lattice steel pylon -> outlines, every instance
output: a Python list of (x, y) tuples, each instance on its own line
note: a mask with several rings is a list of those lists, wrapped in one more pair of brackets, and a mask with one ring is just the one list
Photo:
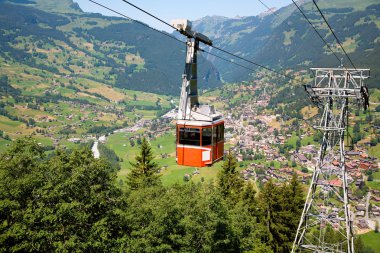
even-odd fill
[[(323, 137), (311, 182), (291, 252), (341, 252), (354, 253), (353, 219), (351, 215), (348, 197), (348, 190), (347, 173), (345, 165), (344, 137), (348, 118), (348, 105), (353, 102), (366, 110), (369, 104), (368, 88), (364, 84), (364, 80), (369, 78), (369, 69), (314, 68), (313, 68), (315, 72), (315, 78), (312, 85), (306, 85), (305, 89), (311, 99), (323, 112), (319, 123), (315, 128), (323, 133)], [(332, 238), (331, 233), (335, 230), (337, 235)]]

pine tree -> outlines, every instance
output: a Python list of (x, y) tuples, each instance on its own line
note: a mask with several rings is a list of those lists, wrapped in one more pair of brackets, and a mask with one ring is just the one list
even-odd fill
[(243, 192), (242, 197), (242, 199), (243, 205), (247, 207), (248, 211), (251, 216), (258, 216), (258, 205), (256, 197), (256, 191), (254, 187), (254, 185), (250, 180), (246, 185)]
[[(294, 173), (292, 179), (290, 183), (287, 187), (288, 191), (288, 194), (283, 195), (288, 200), (285, 202), (289, 204), (284, 208), (290, 211), (292, 215), (291, 214), (292, 219), (289, 222), (290, 227), (291, 225), (291, 230), (296, 231), (302, 212), (304, 204), (304, 196), (302, 188), (302, 185), (299, 183), (298, 178), (296, 173)], [(294, 235), (295, 237), (295, 232)]]
[(241, 197), (241, 201), (231, 206), (230, 207), (230, 214), (229, 216), (231, 220), (233, 230), (233, 234), (238, 238), (240, 246), (240, 252), (263, 253), (273, 253), (269, 245), (266, 245), (265, 242), (269, 236), (265, 224), (259, 222), (260, 211), (256, 197), (256, 192), (254, 184), (249, 180), (242, 191)]
[(234, 202), (238, 201), (238, 197), (240, 194), (243, 188), (243, 181), (240, 177), (239, 173), (236, 169), (237, 165), (237, 161), (233, 153), (230, 151), (227, 156), (222, 166), (222, 170), (219, 172), (218, 177), (218, 183), (220, 188), (221, 194), (225, 197), (236, 200)]
[(280, 210), (279, 192), (278, 187), (276, 187), (272, 180), (269, 180), (264, 186), (260, 194), (260, 209), (262, 213), (262, 218), (261, 216), (260, 222), (264, 223), (268, 232), (264, 233), (268, 235), (268, 237), (266, 240), (267, 244), (277, 253), (278, 249), (276, 245), (278, 230), (280, 229), (277, 225), (281, 225), (281, 223), (278, 224), (277, 214)]
[(296, 175), (294, 175), (289, 185), (276, 186), (271, 180), (265, 184), (263, 189), (260, 194), (261, 205), (261, 209), (263, 217), (263, 221), (266, 223), (269, 234), (269, 238), (268, 242), (274, 252), (290, 252), (295, 235), (295, 231), (297, 230), (299, 220), (303, 206), (303, 196), (302, 187), (299, 183)]
[(157, 173), (158, 167), (157, 163), (153, 161), (153, 153), (150, 145), (144, 136), (142, 141), (139, 154), (135, 157), (136, 163), (130, 163), (133, 167), (131, 171), (127, 177), (127, 181), (130, 189), (135, 190), (141, 188), (156, 186), (161, 184), (160, 177)]

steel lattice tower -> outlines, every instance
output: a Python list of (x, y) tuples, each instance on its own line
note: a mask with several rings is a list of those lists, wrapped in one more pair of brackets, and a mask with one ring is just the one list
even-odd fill
[[(318, 125), (314, 127), (323, 134), (322, 141), (319, 151), (318, 158), (314, 171), (301, 218), (293, 245), (292, 252), (343, 252), (354, 253), (353, 232), (352, 228), (353, 222), (351, 215), (348, 197), (348, 191), (347, 172), (345, 166), (344, 136), (348, 122), (348, 109), (349, 103), (354, 103), (361, 108), (368, 109), (368, 90), (363, 81), (369, 77), (369, 69), (311, 68), (315, 73), (314, 84), (306, 85), (305, 89), (311, 99), (323, 112)], [(331, 238), (326, 232), (333, 229), (339, 234), (336, 238)]]

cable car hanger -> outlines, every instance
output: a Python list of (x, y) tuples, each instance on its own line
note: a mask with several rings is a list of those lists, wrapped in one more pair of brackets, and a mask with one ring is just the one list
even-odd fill
[(182, 83), (180, 101), (179, 103), (176, 130), (177, 140), (176, 158), (179, 165), (195, 166), (200, 167), (211, 165), (215, 162), (223, 158), (224, 148), (224, 120), (221, 114), (215, 111), (214, 107), (210, 105), (200, 105), (198, 97), (197, 74), (197, 52), (202, 50), (199, 47), (200, 42), (212, 47), (212, 41), (206, 36), (200, 33), (193, 31), (191, 21), (184, 19), (172, 20), (171, 24), (176, 30), (187, 37), (186, 48), (186, 61), (184, 74), (182, 76)]
[(200, 105), (198, 97), (197, 74), (197, 53), (199, 49), (199, 42), (212, 46), (212, 41), (205, 35), (192, 31), (192, 24), (189, 20), (183, 19), (172, 20), (171, 25), (176, 28), (179, 32), (187, 37), (187, 43), (185, 72), (182, 76), (182, 85), (181, 92), (178, 115), (178, 120), (188, 120), (211, 121), (222, 118), (222, 116), (216, 112), (213, 106), (207, 105)]

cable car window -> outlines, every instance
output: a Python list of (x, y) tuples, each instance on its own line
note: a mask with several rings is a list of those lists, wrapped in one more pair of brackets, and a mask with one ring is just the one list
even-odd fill
[(200, 146), (200, 129), (194, 128), (179, 128), (179, 144), (188, 145)]
[(222, 124), (218, 125), (217, 126), (217, 142), (224, 141), (224, 125)]
[(211, 145), (212, 141), (212, 128), (204, 128), (202, 131), (202, 146), (207, 146)]
[(214, 125), (212, 134), (213, 138), (213, 142), (214, 144), (217, 143), (217, 126), (215, 126)]

